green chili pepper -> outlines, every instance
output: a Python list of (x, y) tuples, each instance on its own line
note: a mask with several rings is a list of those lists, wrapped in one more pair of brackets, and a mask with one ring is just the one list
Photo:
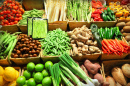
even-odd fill
[(111, 19), (107, 14), (107, 20), (112, 21)]
[(104, 12), (107, 16), (107, 10), (104, 10)]
[(111, 12), (111, 10), (108, 6), (107, 8), (107, 12)]
[(102, 13), (102, 17), (104, 21), (107, 21), (107, 17), (105, 13)]
[(104, 33), (105, 31), (105, 40), (107, 37), (107, 30), (108, 30), (106, 26)]

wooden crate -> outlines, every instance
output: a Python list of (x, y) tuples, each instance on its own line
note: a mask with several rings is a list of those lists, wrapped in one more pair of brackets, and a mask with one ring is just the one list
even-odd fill
[(126, 59), (122, 60), (117, 60), (103, 61), (102, 63), (104, 67), (104, 71), (106, 75), (110, 75), (112, 68), (117, 67), (117, 66), (120, 67), (124, 64), (126, 63), (130, 64), (130, 59)]
[(19, 25), (18, 23), (18, 27), (23, 34), (27, 34), (27, 25)]
[(118, 20), (114, 21), (92, 21), (92, 24), (97, 24), (98, 28), (104, 27), (102, 28), (107, 27), (114, 27), (116, 25), (117, 21)]
[(96, 53), (94, 54), (89, 54), (81, 56), (72, 56), (72, 58), (76, 61), (84, 61), (86, 59), (93, 60), (97, 60), (98, 58), (101, 54), (102, 53)]
[(7, 60), (7, 56), (6, 59), (1, 59), (0, 61), (0, 65), (3, 66), (8, 66), (12, 64), (8, 62), (10, 61)]
[(40, 57), (41, 57), (39, 53), (39, 56), (35, 57), (22, 58), (11, 58), (9, 59), (15, 63), (15, 64), (20, 65), (24, 65), (30, 62), (37, 63), (41, 62), (40, 61)]
[(23, 0), (22, 3), (22, 4), (25, 8), (25, 10), (33, 10), (33, 8), (38, 9), (43, 9), (43, 3), (44, 5), (43, 1), (45, 0)]
[(110, 60), (123, 59), (129, 54), (127, 53), (123, 53), (123, 55), (121, 56), (114, 54), (105, 54), (103, 52), (100, 59), (103, 60)]
[(17, 26), (17, 24), (13, 25), (2, 26), (0, 29), (0, 31), (6, 31), (10, 33), (19, 32), (20, 30)]
[(58, 29), (56, 28), (60, 28), (64, 31), (67, 31), (67, 21), (55, 21), (57, 22), (49, 23), (48, 22), (49, 26), (48, 24), (48, 29), (49, 31), (54, 30)]
[(84, 25), (87, 25), (85, 26), (89, 28), (92, 22), (88, 23), (89, 22), (78, 22), (74, 21), (70, 21), (68, 22), (69, 26), (69, 27), (71, 31), (76, 28), (81, 27)]

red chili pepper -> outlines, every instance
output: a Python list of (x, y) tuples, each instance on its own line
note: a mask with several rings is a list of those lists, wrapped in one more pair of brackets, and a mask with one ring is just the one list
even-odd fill
[(117, 39), (115, 39), (116, 42), (121, 49), (122, 53), (124, 50), (124, 48), (123, 47)]
[(106, 46), (108, 45), (104, 45), (106, 44), (102, 41), (102, 46), (104, 46), (104, 47), (108, 52), (109, 54), (110, 52), (110, 51), (108, 47)]

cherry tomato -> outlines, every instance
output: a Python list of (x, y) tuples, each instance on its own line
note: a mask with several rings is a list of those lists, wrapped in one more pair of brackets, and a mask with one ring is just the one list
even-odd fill
[(7, 10), (7, 12), (9, 15), (11, 11), (9, 10)]
[(19, 17), (19, 20), (23, 19), (21, 18), (23, 17)]
[(9, 23), (8, 20), (5, 20), (4, 23), (7, 24)]
[(17, 10), (18, 8), (18, 6), (13, 6), (13, 9)]
[(4, 20), (4, 17), (2, 16), (1, 15), (0, 20)]
[(9, 22), (8, 25), (11, 25)]
[(7, 15), (3, 15), (4, 19), (8, 16)]
[(13, 4), (12, 2), (11, 6), (15, 6), (14, 2)]
[(7, 14), (7, 11), (3, 11), (4, 14)]
[(17, 24), (18, 22), (19, 21), (14, 21), (14, 24)]
[(10, 22), (10, 25), (13, 25), (14, 23), (15, 22)]
[(3, 27), (4, 23), (4, 22), (1, 23)]
[(3, 7), (0, 7), (0, 11), (2, 8)]
[(8, 3), (12, 3), (12, 0), (8, 0)]
[(12, 10), (13, 13), (16, 14), (16, 10)]
[(12, 20), (14, 20), (14, 17), (12, 16), (9, 18)]
[(22, 14), (19, 14), (19, 17), (22, 17)]
[(15, 4), (17, 5), (21, 4), (17, 1), (15, 1)]
[(23, 13), (21, 11), (17, 11), (18, 15), (19, 14)]
[(8, 17), (11, 17), (10, 13), (9, 15), (8, 13)]
[(18, 21), (18, 18), (15, 18), (15, 21)]

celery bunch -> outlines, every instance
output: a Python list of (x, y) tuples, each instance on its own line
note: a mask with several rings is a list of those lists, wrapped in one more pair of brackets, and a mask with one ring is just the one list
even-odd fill
[(73, 20), (77, 21), (75, 20), (80, 21), (85, 21), (90, 22), (91, 17), (92, 9), (91, 1), (85, 0), (68, 0), (67, 3), (67, 17), (69, 20)]

